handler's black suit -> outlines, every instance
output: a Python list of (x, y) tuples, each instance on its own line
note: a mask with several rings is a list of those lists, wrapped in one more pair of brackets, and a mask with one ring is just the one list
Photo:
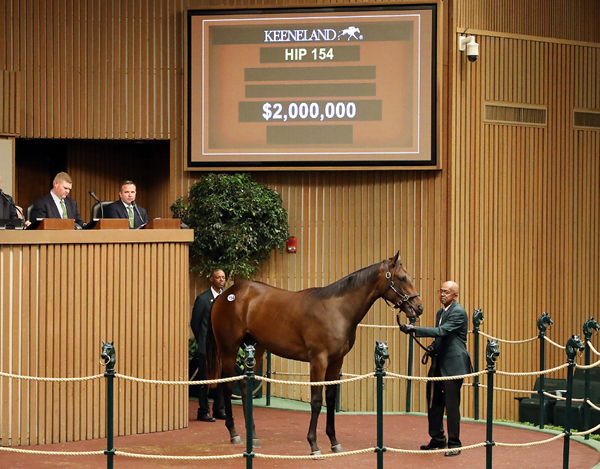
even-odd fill
[[(199, 380), (206, 380), (206, 340), (211, 312), (212, 306), (215, 299), (212, 289), (210, 288), (197, 296), (194, 303), (190, 324), (198, 347), (198, 354)], [(210, 416), (210, 412), (208, 398), (208, 386), (201, 384), (199, 392), (199, 398), (198, 419), (205, 420)], [(216, 390), (213, 405), (213, 415), (222, 418), (224, 414), (224, 407), (222, 386), (220, 384)]]
[[(30, 216), (30, 221), (32, 222), (39, 218), (62, 218), (62, 217), (50, 193), (49, 193), (34, 202), (33, 205)], [(68, 197), (64, 199), (64, 201), (67, 211), (68, 219), (75, 219), (75, 224), (80, 227), (84, 227), (85, 223), (81, 218), (76, 201)]]
[(15, 207), (14, 202), (11, 196), (5, 193), (3, 194), (6, 197), (0, 196), (0, 219), (4, 220), (11, 219), (17, 219), (19, 218)]
[[(112, 218), (129, 219), (129, 215), (127, 210), (123, 202), (120, 199), (110, 204), (105, 208), (104, 215), (105, 218)], [(147, 213), (145, 209), (136, 205), (133, 207), (134, 223), (133, 229), (136, 229), (142, 225), (146, 224), (149, 222)]]
[[(436, 314), (436, 327), (415, 327), (415, 333), (416, 337), (434, 337), (432, 361), (428, 376), (453, 376), (467, 374), (472, 372), (471, 358), (466, 348), (468, 325), (468, 316), (463, 306), (455, 301), (449, 306), (447, 312), (441, 307)], [(442, 448), (446, 446), (446, 438), (444, 434), (443, 421), (444, 407), (447, 415), (448, 448), (457, 448), (461, 446), (460, 435), (460, 392), (463, 381), (462, 377), (461, 379), (439, 381), (429, 381), (427, 388), (429, 434), (431, 438), (430, 445)]]

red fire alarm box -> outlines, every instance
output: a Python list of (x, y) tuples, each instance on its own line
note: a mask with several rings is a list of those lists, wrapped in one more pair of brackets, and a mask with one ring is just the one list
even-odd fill
[(292, 253), (296, 253), (297, 251), (297, 238), (295, 237), (290, 237), (287, 242), (287, 252)]

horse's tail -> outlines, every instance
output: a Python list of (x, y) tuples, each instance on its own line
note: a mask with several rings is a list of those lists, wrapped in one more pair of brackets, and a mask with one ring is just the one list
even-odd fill
[[(213, 380), (221, 378), (221, 357), (218, 349), (214, 332), (212, 325), (212, 318), (209, 316), (206, 339), (206, 350), (207, 372), (207, 380)], [(211, 385), (211, 387), (216, 387), (216, 385)]]

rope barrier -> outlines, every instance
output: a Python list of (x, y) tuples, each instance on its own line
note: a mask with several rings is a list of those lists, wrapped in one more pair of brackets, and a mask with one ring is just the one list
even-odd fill
[(0, 376), (11, 378), (27, 380), (34, 381), (62, 382), (86, 381), (101, 378), (105, 376), (102, 374), (85, 377), (62, 378), (40, 377), (27, 376), (8, 373), (0, 372)]
[(591, 342), (588, 341), (587, 344), (592, 352), (596, 355), (600, 355), (600, 352), (599, 352), (595, 349), (591, 343)]
[(545, 335), (544, 334), (544, 339), (550, 343), (551, 344), (560, 349), (563, 349), (563, 351), (566, 347), (559, 344), (553, 341)]
[(27, 454), (39, 455), (60, 456), (90, 456), (103, 455), (105, 454), (103, 450), (93, 451), (78, 452), (52, 451), (32, 450), (28, 450), (19, 448), (9, 447), (0, 446), (0, 451)]
[(530, 447), (548, 443), (564, 437), (565, 433), (563, 432), (545, 440), (541, 440), (533, 442), (525, 443), (507, 443), (495, 442), (495, 446), (506, 447)]
[(537, 339), (537, 337), (533, 337), (528, 339), (518, 340), (514, 340), (514, 341), (497, 338), (487, 334), (479, 330), (479, 334), (492, 340), (503, 343), (516, 344), (524, 343), (532, 341)]
[(113, 453), (118, 456), (122, 456), (126, 457), (144, 459), (167, 460), (176, 460), (181, 461), (185, 460), (190, 461), (199, 461), (237, 459), (243, 458), (245, 456), (241, 453), (229, 455), (198, 456), (175, 456), (151, 454), (133, 453), (117, 450)]
[[(183, 385), (204, 385), (217, 384), (236, 381), (244, 379), (244, 375), (237, 376), (212, 380), (192, 381), (168, 381), (154, 380), (138, 378), (120, 374), (121, 373), (115, 373), (115, 377), (118, 377), (127, 380), (144, 383), (153, 384)], [(258, 375), (255, 379), (259, 379)]]
[(594, 368), (598, 366), (600, 366), (600, 360), (597, 361), (589, 365), (582, 365), (576, 364), (576, 368), (585, 369), (589, 369)]

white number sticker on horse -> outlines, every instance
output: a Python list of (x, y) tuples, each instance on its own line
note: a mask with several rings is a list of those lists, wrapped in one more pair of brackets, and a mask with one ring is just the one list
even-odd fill
[(231, 302), (235, 300), (235, 296), (234, 294), (229, 294), (231, 295), (228, 295), (227, 299), (230, 303)]

